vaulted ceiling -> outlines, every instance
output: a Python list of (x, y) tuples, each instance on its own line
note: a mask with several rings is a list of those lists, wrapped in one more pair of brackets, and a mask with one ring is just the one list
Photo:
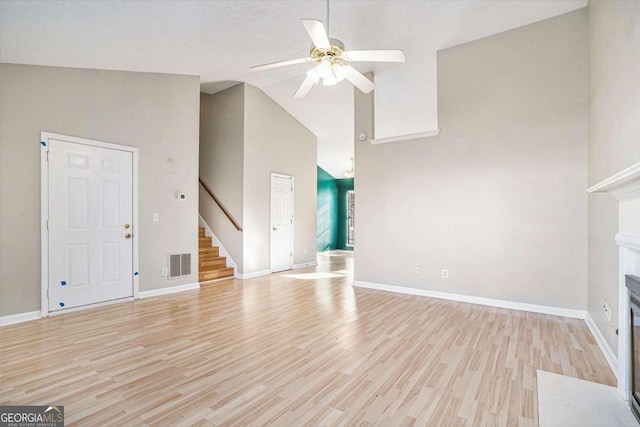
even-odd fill
[[(346, 81), (332, 87), (315, 86), (305, 100), (291, 98), (310, 64), (249, 73), (249, 66), (269, 62), (298, 58), (308, 55), (310, 42), (300, 22), (301, 17), (326, 20), (326, 0), (100, 1), (22, 1), (0, 0), (0, 62), (200, 75), (202, 92), (213, 93), (238, 82), (247, 82), (260, 88), (318, 136), (318, 163), (336, 177), (341, 177), (350, 166), (349, 158), (353, 156), (353, 87)], [(407, 59), (405, 64), (383, 64), (361, 63), (356, 66), (361, 72), (374, 71), (376, 86), (376, 138), (421, 132), (437, 128), (436, 51), (585, 7), (588, 0), (333, 0), (330, 4), (330, 36), (341, 39), (349, 49), (404, 49)]]

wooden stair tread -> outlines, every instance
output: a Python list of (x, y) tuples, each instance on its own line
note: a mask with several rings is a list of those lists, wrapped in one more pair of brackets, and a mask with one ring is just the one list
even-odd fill
[(202, 274), (215, 272), (227, 269), (230, 267), (222, 266), (210, 266), (208, 267), (203, 267), (199, 269), (199, 274)]
[(223, 261), (217, 260), (219, 261), (212, 261), (209, 263), (200, 263), (199, 266), (199, 272), (211, 271), (221, 269), (227, 268), (226, 261), (227, 260), (221, 260)]
[(213, 258), (204, 260), (199, 260), (199, 265), (200, 267), (216, 265), (223, 266), (227, 267), (226, 266), (226, 257), (217, 257)]
[(217, 256), (213, 254), (205, 254), (199, 257), (199, 262), (201, 263), (205, 261), (226, 261), (226, 257), (218, 256), (220, 255)]
[(226, 268), (218, 269), (212, 271), (200, 272), (199, 275), (199, 281), (213, 280), (215, 279), (229, 277), (234, 277), (234, 270), (231, 266)]
[(219, 256), (219, 255), (212, 254), (208, 254), (206, 255), (201, 257), (200, 256), (198, 261), (200, 265), (201, 264), (204, 263), (208, 264), (215, 263), (221, 263), (221, 262), (226, 264), (226, 257)]
[(200, 237), (199, 240), (199, 246), (212, 246), (212, 239), (209, 237)]
[(208, 253), (219, 252), (219, 248), (217, 247), (210, 246), (208, 247), (200, 247), (199, 249), (199, 253)]

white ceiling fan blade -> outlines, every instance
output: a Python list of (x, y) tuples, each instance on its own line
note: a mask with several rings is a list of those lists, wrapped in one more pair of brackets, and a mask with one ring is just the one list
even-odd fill
[(305, 58), (301, 58), (292, 60), (284, 61), (277, 62), (253, 66), (248, 69), (251, 71), (258, 71), (285, 66), (299, 64), (308, 62), (312, 60), (309, 56)]
[(359, 61), (382, 62), (405, 62), (405, 56), (403, 50), (358, 50), (352, 51), (344, 52), (343, 57), (349, 61)]
[(314, 80), (312, 76), (308, 75), (307, 75), (305, 79), (294, 94), (294, 98), (302, 98), (306, 96), (314, 85)]
[(351, 83), (364, 93), (368, 93), (375, 89), (375, 84), (368, 79), (354, 68), (349, 65), (344, 65), (348, 72), (345, 77)]
[(322, 49), (330, 49), (331, 45), (330, 44), (329, 39), (324, 26), (322, 22), (318, 20), (302, 19), (302, 23), (309, 35), (313, 43), (317, 48)]

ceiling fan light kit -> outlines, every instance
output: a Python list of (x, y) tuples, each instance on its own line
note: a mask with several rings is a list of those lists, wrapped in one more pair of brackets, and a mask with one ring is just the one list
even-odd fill
[(320, 20), (302, 19), (302, 24), (313, 42), (309, 57), (261, 65), (250, 67), (250, 71), (256, 71), (303, 63), (310, 62), (316, 62), (315, 67), (308, 71), (304, 80), (295, 93), (293, 98), (302, 98), (306, 96), (314, 85), (322, 81), (323, 86), (332, 86), (346, 79), (364, 93), (368, 93), (375, 89), (375, 84), (350, 65), (349, 62), (405, 62), (405, 54), (400, 50), (370, 50), (346, 51), (344, 43), (337, 39), (329, 38), (328, 33), (329, 4), (327, 0), (327, 30)]

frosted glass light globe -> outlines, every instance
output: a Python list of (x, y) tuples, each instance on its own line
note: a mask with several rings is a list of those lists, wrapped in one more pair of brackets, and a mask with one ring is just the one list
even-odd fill
[(327, 55), (323, 57), (320, 63), (317, 67), (319, 75), (321, 78), (325, 79), (333, 75), (332, 65), (332, 61), (331, 57)]
[(337, 84), (338, 82), (338, 81), (334, 75), (332, 73), (330, 76), (323, 79), (323, 85), (326, 86), (332, 86)]
[(342, 81), (346, 76), (348, 72), (347, 67), (341, 64), (334, 64), (333, 68), (334, 74), (338, 82)]

